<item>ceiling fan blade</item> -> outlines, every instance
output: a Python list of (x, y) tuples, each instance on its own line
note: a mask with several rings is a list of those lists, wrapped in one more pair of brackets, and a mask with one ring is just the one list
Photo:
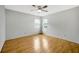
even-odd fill
[(48, 12), (47, 10), (43, 10), (41, 11)]
[(46, 5), (41, 8), (47, 8), (49, 6)]
[(36, 7), (36, 5), (31, 5), (34, 7)]

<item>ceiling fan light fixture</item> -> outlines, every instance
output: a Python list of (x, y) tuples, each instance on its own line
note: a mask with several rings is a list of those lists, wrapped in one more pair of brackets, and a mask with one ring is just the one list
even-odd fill
[(41, 10), (37, 10), (37, 12), (43, 12)]

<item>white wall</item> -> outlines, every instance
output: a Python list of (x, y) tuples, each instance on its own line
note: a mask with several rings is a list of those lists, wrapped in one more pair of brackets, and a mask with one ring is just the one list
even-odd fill
[(7, 39), (11, 39), (23, 36), (26, 36), (39, 33), (40, 31), (40, 29), (34, 28), (34, 19), (39, 19), (40, 17), (35, 16), (28, 14), (21, 13), (16, 11), (6, 10), (6, 14), (7, 24)]
[[(48, 28), (43, 30), (43, 31), (45, 34), (58, 37), (63, 38), (70, 41), (74, 42), (79, 43), (79, 7), (75, 7), (77, 8), (74, 8), (60, 12), (58, 12), (54, 14), (53, 14), (43, 17), (44, 19), (48, 19)], [(40, 31), (40, 29), (35, 29), (34, 26), (34, 19), (39, 18), (41, 17), (38, 17), (31, 15), (18, 12), (9, 10), (6, 10), (6, 14), (7, 24), (7, 39), (10, 39), (23, 36), (27, 36), (33, 34), (39, 33)]]
[(0, 52), (5, 41), (5, 13), (4, 6), (1, 6), (0, 4)]
[(45, 31), (44, 29), (44, 33), (48, 34), (46, 35), (56, 36), (57, 37), (66, 39), (73, 42), (79, 43), (79, 7), (75, 7), (77, 8), (74, 8), (60, 12), (58, 12), (54, 14), (49, 15), (44, 17), (44, 19), (48, 19), (48, 27)]

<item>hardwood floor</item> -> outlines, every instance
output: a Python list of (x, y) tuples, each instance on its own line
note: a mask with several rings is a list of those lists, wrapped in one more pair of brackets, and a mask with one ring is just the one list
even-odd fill
[(7, 40), (4, 45), (1, 52), (4, 53), (22, 53), (20, 52), (25, 53), (25, 52), (28, 53), (49, 53), (47, 52), (53, 53), (51, 52), (55, 53), (57, 52), (58, 53), (69, 53), (73, 52), (71, 53), (75, 52), (73, 53), (79, 52), (79, 44), (78, 44), (71, 42), (61, 39), (57, 38), (44, 35), (34, 35), (32, 36), (19, 38), (11, 40)]

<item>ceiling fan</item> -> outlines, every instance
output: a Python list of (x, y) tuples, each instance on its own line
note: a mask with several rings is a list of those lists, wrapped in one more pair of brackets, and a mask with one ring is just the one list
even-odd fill
[(37, 12), (43, 12), (41, 11), (45, 12), (49, 12), (46, 10), (45, 9), (49, 6), (45, 5), (44, 6), (40, 5), (42, 6), (36, 5), (32, 5), (35, 9), (36, 7)]

